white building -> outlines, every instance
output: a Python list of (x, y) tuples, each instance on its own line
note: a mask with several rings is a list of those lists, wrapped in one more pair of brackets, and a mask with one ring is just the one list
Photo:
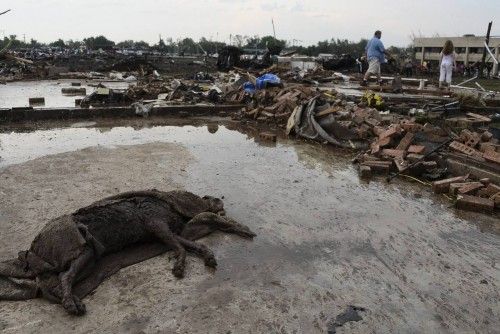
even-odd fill
[[(440, 61), (440, 53), (446, 41), (447, 40), (451, 40), (455, 46), (455, 51), (458, 55), (457, 61), (462, 62), (465, 66), (481, 61), (484, 49), (485, 37), (478, 37), (471, 35), (466, 35), (462, 37), (444, 37), (422, 38), (415, 38), (414, 43), (416, 54), (416, 58), (420, 60), (422, 64), (425, 61)], [(492, 37), (489, 41), (489, 47), (498, 62), (500, 59), (500, 37)], [(486, 59), (488, 63), (493, 63), (493, 74), (497, 76), (499, 67), (488, 54)]]

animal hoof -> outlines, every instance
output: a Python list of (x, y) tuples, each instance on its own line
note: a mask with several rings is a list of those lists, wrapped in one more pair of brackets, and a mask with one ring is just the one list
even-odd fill
[(215, 257), (212, 256), (205, 259), (205, 266), (212, 268), (216, 268), (217, 266), (217, 262), (215, 258)]
[(256, 234), (249, 229), (250, 228), (245, 227), (244, 229), (240, 231), (239, 235), (245, 238), (249, 238), (251, 239), (257, 236), (256, 235)]
[(172, 270), (173, 275), (178, 278), (183, 278), (184, 276), (184, 268), (178, 267), (174, 267)]
[(62, 304), (63, 308), (70, 314), (80, 316), (86, 313), (86, 308), (84, 304), (75, 296), (71, 297), (73, 298), (67, 298), (63, 299)]

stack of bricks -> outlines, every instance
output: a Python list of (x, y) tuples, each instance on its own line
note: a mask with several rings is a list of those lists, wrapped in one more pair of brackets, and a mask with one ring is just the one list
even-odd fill
[(500, 186), (491, 183), (489, 179), (482, 179), (478, 181), (468, 181), (469, 174), (464, 176), (461, 176), (433, 182), (432, 187), (436, 194), (445, 193), (456, 197), (456, 208), (469, 211), (490, 213), (500, 209)]
[[(431, 171), (437, 167), (437, 163), (433, 161), (425, 161), (426, 147), (415, 142), (415, 138), (419, 132), (431, 133), (436, 129), (430, 125), (424, 126), (407, 119), (396, 122), (385, 127), (381, 125), (376, 125), (372, 127), (372, 131), (375, 137), (371, 144), (370, 151), (357, 158), (360, 164), (360, 172), (364, 178), (375, 173), (387, 174), (392, 171), (404, 172), (412, 163), (416, 163), (426, 171)], [(446, 140), (447, 136), (441, 139)]]
[(450, 144), (450, 149), (478, 161), (486, 161), (492, 163), (500, 164), (500, 148), (499, 141), (493, 137), (493, 136), (490, 132), (486, 131), (480, 134), (479, 133), (470, 131), (466, 129), (462, 131), (459, 138)]

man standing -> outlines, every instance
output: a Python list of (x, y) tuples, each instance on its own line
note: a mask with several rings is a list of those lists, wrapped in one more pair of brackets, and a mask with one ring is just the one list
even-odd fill
[(380, 85), (381, 81), (381, 64), (385, 63), (385, 59), (384, 55), (388, 54), (384, 47), (384, 46), (380, 39), (382, 34), (381, 31), (377, 30), (374, 35), (374, 36), (368, 43), (366, 47), (367, 58), (369, 65), (368, 69), (361, 84), (362, 86), (366, 86), (370, 75), (375, 74)]

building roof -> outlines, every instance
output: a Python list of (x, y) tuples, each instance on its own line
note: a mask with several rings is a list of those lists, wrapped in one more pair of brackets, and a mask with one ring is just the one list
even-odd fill
[[(468, 36), (466, 37), (435, 37), (415, 38), (413, 42), (415, 47), (442, 47), (447, 40), (451, 40), (455, 47), (484, 47), (485, 36)], [(490, 48), (500, 46), (500, 37), (491, 37), (489, 43)]]

